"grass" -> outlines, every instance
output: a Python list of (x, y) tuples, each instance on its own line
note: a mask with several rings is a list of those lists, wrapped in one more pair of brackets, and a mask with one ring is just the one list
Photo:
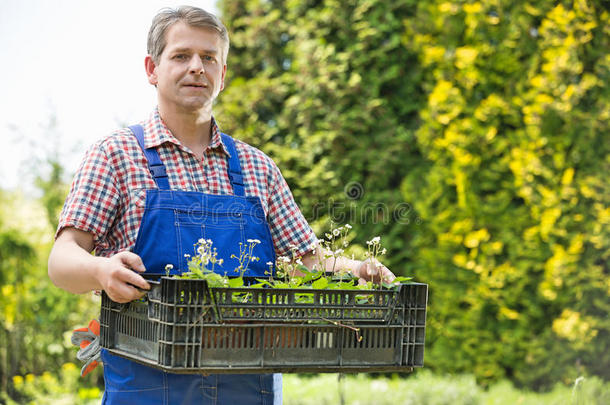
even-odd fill
[(373, 378), (365, 375), (345, 376), (339, 378), (337, 374), (328, 374), (305, 377), (294, 375), (284, 375), (284, 405), (291, 405), (416, 405), (586, 405), (603, 405), (610, 404), (610, 383), (605, 383), (595, 377), (580, 380), (571, 386), (557, 385), (551, 392), (537, 393), (517, 389), (510, 382), (500, 382), (486, 390), (477, 385), (473, 376), (439, 376), (426, 371), (418, 371), (411, 377)]
[[(580, 377), (570, 386), (558, 384), (552, 391), (545, 393), (537, 393), (518, 389), (506, 381), (494, 384), (488, 390), (478, 386), (473, 376), (466, 375), (450, 376), (436, 375), (427, 370), (418, 370), (411, 375), (396, 376), (392, 378), (374, 377), (365, 374), (351, 375), (326, 374), (308, 375), (284, 374), (284, 405), (550, 405), (610, 405), (610, 382), (604, 382), (596, 377), (586, 378)], [(13, 377), (13, 395), (11, 399), (6, 392), (0, 392), (0, 402), (9, 405), (25, 404), (46, 405), (86, 405), (99, 404), (102, 393), (101, 388), (90, 384), (94, 379), (80, 379), (78, 366), (67, 362), (59, 371), (57, 375), (46, 372), (39, 376), (31, 375)], [(101, 369), (93, 372), (100, 373)]]

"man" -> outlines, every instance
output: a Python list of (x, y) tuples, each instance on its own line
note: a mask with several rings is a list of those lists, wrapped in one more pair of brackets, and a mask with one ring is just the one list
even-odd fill
[[(226, 28), (215, 16), (197, 8), (184, 6), (174, 10), (165, 8), (154, 18), (149, 34), (145, 67), (149, 82), (157, 88), (158, 105), (148, 120), (139, 125), (120, 130), (96, 143), (87, 153), (76, 175), (62, 212), (54, 246), (49, 259), (49, 276), (57, 286), (74, 293), (103, 289), (115, 302), (128, 302), (141, 297), (149, 285), (139, 273), (162, 273), (166, 264), (172, 264), (176, 272), (185, 268), (184, 254), (192, 253), (192, 246), (201, 237), (212, 239), (222, 258), (228, 260), (230, 251), (246, 238), (262, 240), (256, 255), (262, 258), (251, 266), (250, 275), (261, 275), (277, 254), (288, 255), (292, 249), (309, 268), (324, 255), (323, 249), (316, 249), (316, 257), (309, 249), (318, 242), (294, 201), (289, 189), (278, 168), (271, 159), (255, 148), (221, 133), (212, 115), (212, 104), (224, 86), (229, 40)], [(125, 403), (162, 404), (195, 403), (244, 404), (281, 402), (281, 380), (279, 375), (182, 375), (167, 373), (103, 352), (105, 388), (104, 403), (113, 404)], [(359, 262), (341, 257), (334, 270), (349, 269), (360, 278), (393, 280), (393, 274), (379, 263)]]

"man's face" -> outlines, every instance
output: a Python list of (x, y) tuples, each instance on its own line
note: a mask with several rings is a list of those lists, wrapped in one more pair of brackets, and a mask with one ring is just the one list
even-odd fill
[(224, 81), (226, 66), (222, 60), (222, 43), (218, 34), (211, 30), (190, 26), (180, 21), (170, 27), (166, 33), (166, 46), (156, 64), (147, 56), (146, 66), (149, 82), (157, 86), (158, 97), (160, 108), (182, 112), (192, 112), (200, 110), (211, 113), (212, 103), (224, 86)]

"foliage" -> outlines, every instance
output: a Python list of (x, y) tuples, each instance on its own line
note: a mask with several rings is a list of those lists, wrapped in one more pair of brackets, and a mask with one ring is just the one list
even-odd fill
[(50, 168), (50, 172), (47, 177), (40, 175), (37, 176), (35, 181), (36, 185), (42, 193), (41, 202), (45, 210), (52, 229), (57, 229), (60, 212), (67, 194), (68, 190), (67, 184), (62, 181), (64, 173), (64, 169), (59, 160), (51, 158), (46, 162)]
[[(385, 235), (394, 244), (388, 247), (390, 260), (401, 273), (408, 274), (408, 269), (401, 265), (403, 241), (410, 234), (408, 204), (404, 203), (399, 187), (404, 167), (417, 161), (405, 146), (413, 137), (417, 103), (408, 96), (414, 93), (414, 55), (404, 51), (401, 39), (404, 28), (403, 19), (410, 14), (412, 7), (406, 2), (377, 1), (356, 3), (336, 0), (323, 2), (237, 1), (223, 2), (224, 19), (231, 32), (232, 44), (228, 72), (230, 82), (219, 98), (216, 114), (226, 131), (262, 149), (278, 163), (304, 214), (318, 232), (327, 227), (329, 221), (352, 224), (360, 235)], [(397, 218), (403, 226), (389, 226)], [(365, 240), (360, 237), (355, 241), (363, 246)], [(383, 156), (370, 151), (385, 150)]]
[(37, 405), (50, 404), (83, 405), (98, 404), (102, 393), (97, 386), (91, 384), (90, 380), (87, 385), (80, 384), (80, 370), (74, 363), (65, 363), (60, 368), (58, 373), (53, 373), (46, 371), (39, 375), (29, 374), (23, 376), (17, 375), (12, 378), (13, 384), (15, 391), (15, 399), (0, 396), (0, 399), (5, 400), (7, 405), (26, 404), (33, 404)]
[(600, 3), (583, 1), (565, 2), (540, 1), (533, 5), (527, 2), (497, 3), (419, 3), (416, 17), (406, 22), (405, 43), (417, 52), (422, 71), (422, 86), (429, 98), (420, 113), (421, 122), (416, 133), (417, 144), (428, 163), (402, 180), (403, 194), (412, 199), (424, 222), (412, 241), (417, 268), (425, 269), (431, 285), (431, 313), (436, 313), (429, 336), (428, 364), (449, 372), (474, 371), (479, 378), (493, 380), (505, 377), (533, 387), (542, 387), (560, 379), (572, 379), (584, 372), (610, 378), (608, 253), (610, 246), (610, 189), (604, 175), (610, 168), (610, 144), (604, 140), (609, 129), (610, 99), (606, 85), (610, 79), (610, 62), (608, 30), (610, 18)]
[(283, 375), (284, 387), (284, 404), (289, 405), (327, 404), (366, 405), (481, 405), (576, 405), (583, 404), (596, 405), (606, 404), (610, 398), (610, 384), (603, 382), (598, 378), (587, 379), (571, 386), (558, 384), (549, 392), (542, 394), (516, 389), (511, 383), (504, 381), (491, 385), (487, 390), (477, 385), (475, 378), (471, 375), (443, 376), (421, 370), (411, 376), (399, 375), (376, 378), (360, 374), (355, 376), (346, 375), (341, 378), (334, 374), (319, 375), (308, 378), (295, 375)]
[[(267, 279), (259, 278), (245, 287), (260, 288), (265, 287), (291, 289), (295, 288), (304, 289), (355, 289), (366, 290), (386, 288), (390, 289), (395, 287), (397, 283), (411, 280), (411, 277), (396, 277), (392, 283), (385, 283), (382, 279), (377, 288), (372, 282), (358, 283), (358, 278), (350, 274), (348, 269), (334, 270), (337, 261), (349, 244), (347, 236), (351, 228), (350, 224), (334, 229), (326, 235), (326, 239), (320, 240), (318, 245), (312, 246), (312, 252), (315, 256), (317, 249), (324, 247), (326, 254), (317, 254), (318, 260), (311, 270), (304, 266), (301, 258), (297, 257), (290, 258), (285, 256), (279, 257), (276, 263), (268, 262), (269, 270)], [(240, 256), (233, 254), (232, 258), (238, 258), (239, 266), (231, 272), (220, 275), (220, 269), (215, 267), (223, 265), (223, 259), (217, 259), (217, 249), (213, 247), (213, 240), (200, 238), (194, 246), (194, 255), (186, 254), (188, 270), (175, 277), (187, 279), (199, 279), (206, 280), (209, 287), (229, 287), (236, 288), (245, 286), (244, 276), (250, 262), (260, 260), (253, 254), (256, 246), (261, 243), (259, 239), (248, 239), (246, 243), (239, 242)], [(377, 257), (385, 253), (385, 248), (381, 248), (380, 237), (374, 237), (371, 241), (367, 241), (368, 249), (366, 253), (367, 259), (378, 264)], [(329, 259), (332, 264), (331, 271), (327, 271), (326, 263)], [(169, 264), (165, 267), (167, 274), (173, 269), (173, 265)]]
[(610, 378), (608, 257), (610, 250), (610, 188), (604, 177), (610, 170), (610, 142), (604, 141), (610, 125), (610, 70), (609, 15), (600, 1), (499, 2), (356, 0), (291, 1), (233, 0), (220, 4), (232, 40), (227, 83), (215, 112), (225, 131), (262, 149), (278, 163), (307, 219), (319, 230), (329, 220), (352, 223), (358, 234), (383, 234), (388, 242), (386, 263), (396, 273), (415, 276), (431, 285), (426, 363), (435, 370), (453, 373), (471, 372), (487, 384), (504, 378), (535, 389), (547, 388), (557, 380), (569, 381), (584, 373)]
[[(94, 302), (90, 296), (75, 296), (59, 289), (52, 284), (47, 275), (47, 260), (50, 247), (52, 231), (47, 214), (55, 209), (51, 204), (44, 206), (35, 201), (26, 199), (18, 192), (0, 192), (0, 288), (2, 292), (0, 296), (0, 391), (7, 395), (21, 397), (13, 383), (15, 375), (41, 374), (44, 370), (56, 370), (64, 363), (74, 358), (75, 352), (69, 341), (68, 332), (97, 315), (99, 303)], [(52, 374), (45, 379), (57, 377)]]
[[(325, 374), (314, 376), (309, 375), (283, 374), (283, 388), (284, 405), (332, 405), (342, 403), (346, 405), (458, 405), (462, 404), (473, 405), (606, 405), (610, 399), (610, 384), (602, 382), (599, 378), (581, 379), (569, 386), (557, 384), (548, 393), (535, 393), (517, 389), (509, 382), (503, 381), (484, 389), (476, 384), (475, 378), (470, 375), (446, 376), (435, 375), (422, 370), (412, 376), (398, 375), (391, 377), (375, 377), (362, 374), (353, 376), (349, 375)], [(14, 380), (18, 397), (18, 402), (0, 393), (0, 401), (6, 401), (7, 405), (22, 404), (61, 404), (80, 405), (99, 404), (102, 394), (98, 387), (89, 385), (78, 385), (78, 367), (71, 363), (66, 363), (61, 367), (57, 376), (48, 372), (37, 375), (14, 376)]]

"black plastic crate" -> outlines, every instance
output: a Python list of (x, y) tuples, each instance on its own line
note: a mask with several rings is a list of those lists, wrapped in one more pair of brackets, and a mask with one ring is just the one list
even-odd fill
[(114, 303), (103, 293), (100, 322), (102, 346), (114, 353), (167, 371), (187, 373), (307, 372), (408, 371), (413, 367), (423, 367), (427, 295), (427, 284), (402, 284), (397, 291), (268, 289), (236, 288), (208, 288), (204, 280), (164, 278), (157, 282), (151, 282), (152, 288), (146, 299), (124, 304)]

